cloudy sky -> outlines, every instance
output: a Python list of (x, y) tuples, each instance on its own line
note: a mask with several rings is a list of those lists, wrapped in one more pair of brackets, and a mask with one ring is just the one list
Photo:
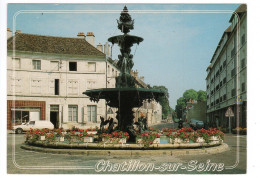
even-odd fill
[[(206, 90), (206, 69), (209, 63), (224, 30), (230, 25), (229, 20), (233, 11), (240, 5), (238, 4), (215, 4), (207, 5), (199, 4), (195, 5), (167, 4), (162, 5), (144, 4), (142, 5), (132, 4), (127, 5), (133, 19), (135, 19), (135, 29), (129, 33), (144, 38), (144, 41), (138, 46), (132, 46), (132, 54), (135, 54), (133, 59), (135, 64), (133, 69), (139, 71), (139, 75), (144, 76), (145, 82), (151, 85), (163, 85), (168, 88), (170, 96), (170, 105), (174, 108), (176, 104), (176, 100), (181, 97), (184, 91), (192, 88), (196, 90)], [(123, 8), (124, 4), (98, 5), (76, 4), (62, 4), (8, 4), (7, 26), (13, 31), (18, 29), (25, 33), (37, 34), (54, 36), (75, 37), (78, 32), (94, 32), (96, 46), (99, 42), (104, 44), (110, 36), (117, 35), (121, 33), (117, 28), (116, 19), (120, 17), (120, 12)], [(113, 59), (116, 59), (119, 52), (117, 46), (113, 46)]]

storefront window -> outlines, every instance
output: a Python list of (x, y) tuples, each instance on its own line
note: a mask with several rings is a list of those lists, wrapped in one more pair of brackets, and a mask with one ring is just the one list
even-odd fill
[(23, 107), (16, 107), (11, 109), (12, 113), (12, 123), (16, 125), (29, 122), (29, 121), (34, 120), (40, 120), (40, 110), (39, 108)]

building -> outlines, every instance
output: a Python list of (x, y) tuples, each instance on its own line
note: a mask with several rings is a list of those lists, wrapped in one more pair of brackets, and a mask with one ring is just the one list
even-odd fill
[[(54, 124), (55, 128), (61, 128), (68, 129), (74, 126), (78, 128), (93, 128), (100, 125), (100, 116), (105, 117), (111, 117), (115, 118), (116, 112), (116, 108), (111, 108), (105, 104), (105, 100), (100, 100), (98, 103), (90, 101), (88, 97), (82, 93), (86, 90), (100, 88), (115, 88), (115, 78), (121, 73), (116, 66), (116, 61), (111, 59), (111, 49), (109, 43), (103, 45), (99, 43), (95, 48), (95, 36), (91, 31), (86, 34), (80, 31), (75, 38), (37, 35), (21, 33), (19, 29), (12, 37), (12, 32), (8, 27), (7, 32), (8, 36), (7, 47), (7, 128), (11, 130), (12, 124), (19, 124), (34, 120), (49, 120)], [(149, 117), (149, 123), (154, 123), (154, 116), (158, 116), (161, 111), (159, 106), (153, 106), (153, 107), (158, 114), (153, 115), (155, 111), (151, 110)], [(135, 77), (138, 87), (146, 87), (144, 81), (137, 77)]]
[(207, 122), (206, 117), (207, 106), (205, 101), (196, 101), (192, 100), (187, 102), (186, 117), (188, 124), (191, 120), (192, 119), (199, 120), (205, 122), (203, 123)]
[(207, 119), (210, 125), (214, 127), (220, 127), (229, 128), (229, 122), (227, 117), (225, 117), (225, 113), (229, 107), (233, 110), (235, 117), (231, 117), (231, 127), (234, 128), (238, 126), (242, 127), (246, 127), (247, 123), (247, 6), (242, 3), (235, 11), (232, 15), (229, 21), (231, 24), (224, 32), (218, 44), (214, 54), (207, 69), (206, 85), (207, 89)]
[[(106, 54), (94, 47), (94, 34), (90, 32), (86, 35), (83, 33), (78, 33), (78, 37), (74, 38), (36, 35), (21, 33), (21, 31), (17, 31), (14, 36), (9, 38), (7, 42), (8, 53), (7, 60), (7, 119), (8, 123), (7, 128), (11, 129), (12, 122), (17, 124), (26, 122), (30, 120), (50, 120), (56, 128), (61, 127), (65, 128), (78, 127), (92, 127), (99, 126), (100, 116), (105, 116), (106, 112), (105, 101), (100, 101), (99, 103), (91, 102), (87, 96), (81, 93), (86, 90), (98, 88), (115, 87), (115, 77), (119, 75), (119, 71), (107, 56)], [(8, 32), (10, 35), (10, 28)]]
[[(144, 102), (143, 100), (143, 104), (141, 107), (133, 109), (134, 113), (134, 122), (137, 122), (139, 117), (141, 117), (141, 113), (145, 115), (147, 118), (147, 122), (148, 126), (150, 126), (156, 124), (161, 123), (162, 119), (162, 107), (158, 102), (154, 101), (148, 102), (146, 99)], [(138, 71), (136, 70), (130, 72), (133, 77), (135, 78), (136, 82), (136, 87), (139, 88), (148, 88), (147, 84), (144, 81), (144, 77), (142, 76), (139, 77), (138, 75)]]

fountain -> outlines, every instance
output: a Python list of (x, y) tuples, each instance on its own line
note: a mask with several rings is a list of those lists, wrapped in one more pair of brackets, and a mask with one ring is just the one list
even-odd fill
[(134, 125), (133, 118), (134, 120), (133, 112), (133, 108), (142, 106), (143, 101), (146, 100), (150, 101), (154, 100), (158, 102), (159, 98), (165, 96), (165, 92), (157, 89), (139, 88), (136, 87), (136, 81), (134, 77), (130, 73), (130, 72), (134, 65), (133, 60), (133, 56), (131, 53), (131, 48), (134, 44), (138, 44), (143, 41), (143, 38), (127, 34), (134, 29), (134, 21), (131, 17), (126, 6), (125, 6), (123, 10), (120, 15), (120, 19), (116, 21), (118, 24), (118, 28), (124, 35), (113, 36), (107, 40), (113, 44), (119, 44), (121, 54), (117, 56), (119, 60), (117, 65), (120, 70), (120, 75), (116, 77), (116, 88), (104, 88), (91, 90), (87, 90), (82, 94), (89, 96), (91, 101), (97, 102), (101, 99), (105, 99), (108, 106), (118, 108), (117, 114), (116, 118), (118, 122), (117, 130), (123, 131), (129, 133), (130, 137), (129, 141), (135, 141), (136, 134), (133, 125)]

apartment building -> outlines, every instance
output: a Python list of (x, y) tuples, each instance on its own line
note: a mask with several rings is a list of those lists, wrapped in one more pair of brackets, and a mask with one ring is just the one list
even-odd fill
[(210, 126), (228, 128), (229, 126), (229, 121), (225, 114), (229, 106), (233, 111), (235, 116), (231, 118), (231, 127), (234, 128), (238, 126), (242, 127), (246, 127), (247, 123), (247, 7), (245, 4), (241, 4), (235, 11), (232, 15), (229, 21), (231, 24), (224, 32), (218, 44), (214, 54), (207, 69), (206, 85), (207, 89), (207, 121), (209, 122)]

